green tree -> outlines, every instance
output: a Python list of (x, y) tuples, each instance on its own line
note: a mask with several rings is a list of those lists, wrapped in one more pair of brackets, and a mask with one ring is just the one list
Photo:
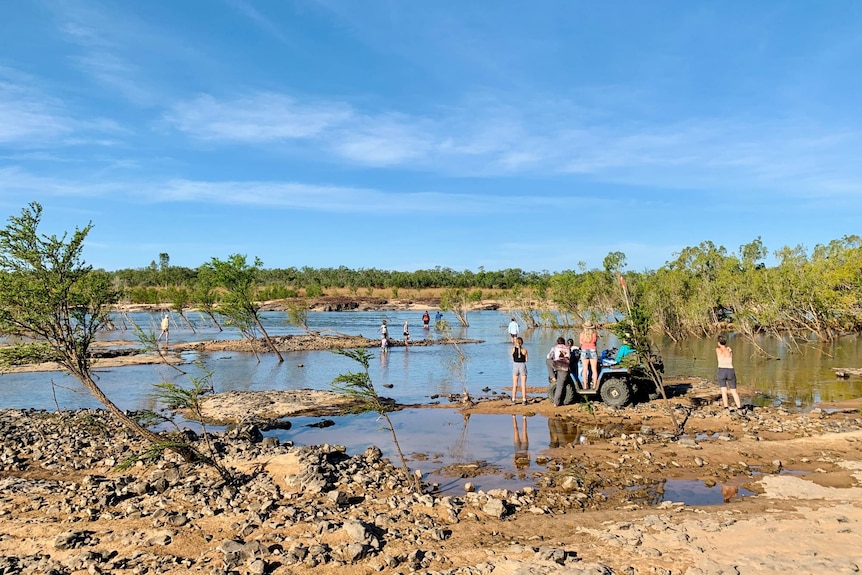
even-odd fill
[(219, 331), (224, 331), (216, 317), (215, 313), (216, 309), (217, 297), (215, 290), (216, 283), (213, 270), (204, 265), (199, 268), (195, 285), (192, 296), (193, 300), (200, 310), (210, 318)]
[(284, 359), (262, 324), (259, 315), (259, 307), (255, 300), (256, 274), (263, 264), (259, 258), (255, 258), (254, 263), (250, 266), (245, 255), (233, 254), (225, 261), (214, 258), (206, 266), (211, 272), (215, 284), (223, 287), (226, 291), (222, 300), (221, 312), (228, 317), (251, 339), (255, 330), (259, 330), (268, 346), (278, 357), (279, 362), (283, 363)]
[[(373, 356), (367, 349), (358, 348), (356, 349), (335, 349), (333, 352), (353, 360), (360, 364), (364, 370), (360, 372), (348, 372), (337, 376), (330, 384), (333, 390), (343, 393), (357, 400), (357, 405), (349, 410), (355, 413), (376, 412), (386, 421), (387, 428), (390, 432), (405, 475), (410, 476), (410, 471), (405, 457), (398, 441), (394, 426), (388, 414), (393, 408), (393, 402), (384, 400), (377, 394), (368, 371), (370, 360)], [(413, 476), (414, 484), (416, 492), (421, 492), (421, 484), (418, 478)]]
[(442, 292), (441, 297), (440, 308), (445, 311), (452, 311), (455, 315), (459, 322), (464, 327), (469, 327), (469, 323), (467, 317), (467, 313), (471, 303), (478, 302), (481, 298), (481, 291), (477, 290), (470, 292), (466, 289), (462, 287), (448, 288)]
[[(92, 377), (90, 347), (105, 322), (111, 306), (118, 300), (108, 273), (94, 270), (82, 260), (83, 242), (92, 228), (92, 223), (74, 232), (71, 237), (40, 234), (38, 230), (41, 222), (42, 206), (33, 201), (18, 217), (10, 217), (8, 226), (0, 232), (0, 329), (26, 334), (46, 342), (53, 350), (57, 362), (70, 373), (104, 405), (112, 416), (138, 435), (156, 445), (165, 442), (160, 435), (144, 427), (116, 405), (102, 390)], [(188, 461), (201, 460), (200, 454), (188, 445), (170, 445)]]

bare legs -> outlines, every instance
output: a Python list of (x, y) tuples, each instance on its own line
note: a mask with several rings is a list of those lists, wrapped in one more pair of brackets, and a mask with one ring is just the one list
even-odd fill
[[(598, 381), (597, 358), (590, 358), (588, 359), (582, 360), (582, 372), (581, 382), (585, 389), (597, 389), (598, 385)], [(590, 385), (589, 374), (592, 369), (592, 386)]]
[[(737, 409), (741, 409), (741, 399), (736, 388), (730, 389), (730, 393), (734, 400), (735, 405)], [(726, 409), (729, 405), (728, 398), (728, 390), (727, 386), (722, 386), (720, 387), (722, 398), (722, 404)]]
[(520, 376), (520, 382), (522, 401), (526, 405), (526, 387), (527, 373), (518, 374), (513, 372), (512, 381), (513, 379), (512, 396), (512, 402), (516, 404), (517, 391), (519, 378)]

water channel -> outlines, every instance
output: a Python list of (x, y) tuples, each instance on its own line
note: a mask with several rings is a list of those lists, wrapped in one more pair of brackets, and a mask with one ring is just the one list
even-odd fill
[[(516, 489), (533, 483), (533, 475), (545, 469), (534, 462), (536, 456), (560, 439), (543, 416), (518, 416), (515, 422), (521, 436), (526, 425), (530, 456), (515, 458), (515, 443), (525, 439), (514, 435), (513, 416), (477, 415), (465, 419), (458, 410), (410, 408), (391, 414), (403, 449), (410, 457), (412, 466), (422, 470), (429, 481), (438, 481), (442, 489), (456, 489), (452, 477), (438, 472), (447, 466), (480, 462), (500, 472), (471, 478), (480, 490), (501, 487)], [(379, 393), (404, 404), (429, 404), (467, 387), (472, 395), (506, 394), (511, 385), (510, 345), (505, 331), (510, 317), (496, 310), (469, 313), (470, 326), (462, 329), (450, 314), (446, 314), (453, 337), (477, 339), (483, 342), (460, 346), (466, 357), (462, 370), (451, 346), (394, 347), (384, 355), (376, 348), (369, 373)], [(743, 387), (757, 391), (755, 401), (804, 410), (821, 401), (836, 401), (862, 396), (862, 378), (838, 379), (830, 367), (862, 367), (862, 342), (854, 335), (828, 344), (812, 341), (790, 347), (767, 337), (757, 343), (778, 359), (764, 359), (755, 354), (753, 346), (730, 333), (738, 377)], [(262, 354), (259, 361), (251, 354), (219, 352), (210, 354), (186, 353), (188, 362), (200, 361), (211, 371), (214, 390), (326, 389), (339, 373), (359, 368), (353, 361), (327, 351), (287, 352), (281, 365), (272, 354)], [(100, 406), (74, 379), (60, 372), (10, 373), (0, 375), (0, 406), (12, 408), (65, 409)], [(373, 444), (392, 457), (391, 439), (374, 415), (331, 416), (334, 426), (309, 427), (321, 418), (293, 417), (291, 429), (267, 432), (299, 445), (326, 443), (344, 445), (354, 454)], [(165, 380), (185, 384), (184, 377), (165, 365), (145, 365), (95, 370), (102, 389), (123, 409), (156, 408), (151, 385)], [(309, 312), (308, 325), (312, 330), (375, 337), (384, 318), (397, 338), (405, 320), (409, 321), (412, 340), (441, 337), (433, 330), (422, 330), (421, 311), (378, 311), (370, 312)], [(689, 338), (681, 342), (657, 341), (668, 376), (693, 376), (714, 380), (715, 366), (714, 341)], [(545, 385), (544, 356), (558, 335), (575, 338), (577, 334), (538, 329), (521, 332), (530, 353), (528, 385)], [(220, 331), (205, 318), (190, 314), (195, 329), (176, 324), (171, 331), (171, 342), (241, 338), (235, 329)], [(158, 332), (158, 315), (145, 313), (115, 318), (116, 329), (100, 336), (110, 341), (137, 341), (129, 321)], [(263, 313), (264, 325), (271, 335), (305, 333), (289, 325), (283, 312)], [(690, 492), (691, 485), (669, 483), (663, 493)], [(600, 346), (616, 346), (614, 337), (603, 331)], [(701, 487), (696, 498), (721, 497)], [(579, 429), (565, 430), (577, 438)]]

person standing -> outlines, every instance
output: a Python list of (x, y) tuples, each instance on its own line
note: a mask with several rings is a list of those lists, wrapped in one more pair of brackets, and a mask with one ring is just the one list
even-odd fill
[(526, 386), (527, 376), (527, 371), (528, 351), (523, 347), (523, 338), (517, 337), (511, 352), (513, 363), (513, 367), (512, 378), (513, 382), (512, 393), (512, 403), (515, 404), (516, 402), (518, 383), (520, 379), (522, 403), (527, 404)]
[(408, 320), (405, 320), (403, 327), (403, 333), (405, 349), (408, 346), (409, 336)]
[(165, 313), (160, 323), (161, 332), (157, 341), (157, 342), (161, 340), (163, 335), (165, 339), (166, 347), (169, 347), (169, 339), (170, 319), (169, 314)]
[(570, 366), (569, 371), (572, 381), (576, 389), (582, 388), (578, 381), (578, 363), (580, 356), (580, 350), (578, 346), (576, 346), (573, 339), (569, 338), (566, 343), (570, 350), (569, 361)]
[(429, 329), (430, 327), (430, 316), (428, 311), (426, 310), (422, 316), (423, 326), (424, 329)]
[(513, 346), (516, 342), (516, 339), (519, 334), (519, 325), (513, 316), (510, 322), (507, 331), (510, 336)]
[(554, 403), (558, 408), (562, 403), (565, 397), (565, 390), (569, 372), (569, 364), (570, 350), (563, 337), (558, 337), (556, 344), (551, 351), (553, 367), (556, 372), (556, 385), (554, 395)]
[(722, 335), (718, 337), (718, 344), (716, 351), (718, 366), (718, 373), (717, 377), (721, 392), (722, 400), (722, 404), (724, 408), (729, 408), (728, 395), (728, 388), (734, 400), (737, 410), (742, 407), (741, 400), (737, 390), (737, 383), (735, 371), (733, 365), (733, 353), (731, 348), (727, 346), (727, 341), (726, 336)]
[[(581, 352), (581, 359), (583, 364), (581, 382), (585, 389), (598, 389), (598, 361), (597, 346), (598, 334), (593, 323), (588, 320), (584, 325), (579, 337), (579, 341)], [(590, 384), (590, 372), (592, 377), (592, 384)]]
[(381, 334), (381, 347), (383, 351), (386, 351), (389, 343), (388, 338), (388, 328), (386, 320), (384, 319), (379, 329), (378, 330)]

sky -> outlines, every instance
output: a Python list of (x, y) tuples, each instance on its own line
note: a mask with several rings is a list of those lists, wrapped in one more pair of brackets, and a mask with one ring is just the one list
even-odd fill
[(339, 267), (411, 271), (420, 269), (557, 271), (600, 267), (608, 252), (624, 252), (629, 270), (658, 269), (686, 247), (709, 241), (733, 251), (759, 237), (770, 252), (802, 244), (806, 249), (861, 232), (862, 198), (862, 1), (638, 0), (433, 0), (201, 0), (130, 2), (78, 0), (0, 1), (0, 216), (3, 226), (34, 200), (43, 206), (42, 232), (57, 235), (93, 223), (83, 254), (88, 264), (108, 270), (145, 267), (167, 252), (171, 265), (192, 267), (237, 253), (261, 258), (264, 268)]

